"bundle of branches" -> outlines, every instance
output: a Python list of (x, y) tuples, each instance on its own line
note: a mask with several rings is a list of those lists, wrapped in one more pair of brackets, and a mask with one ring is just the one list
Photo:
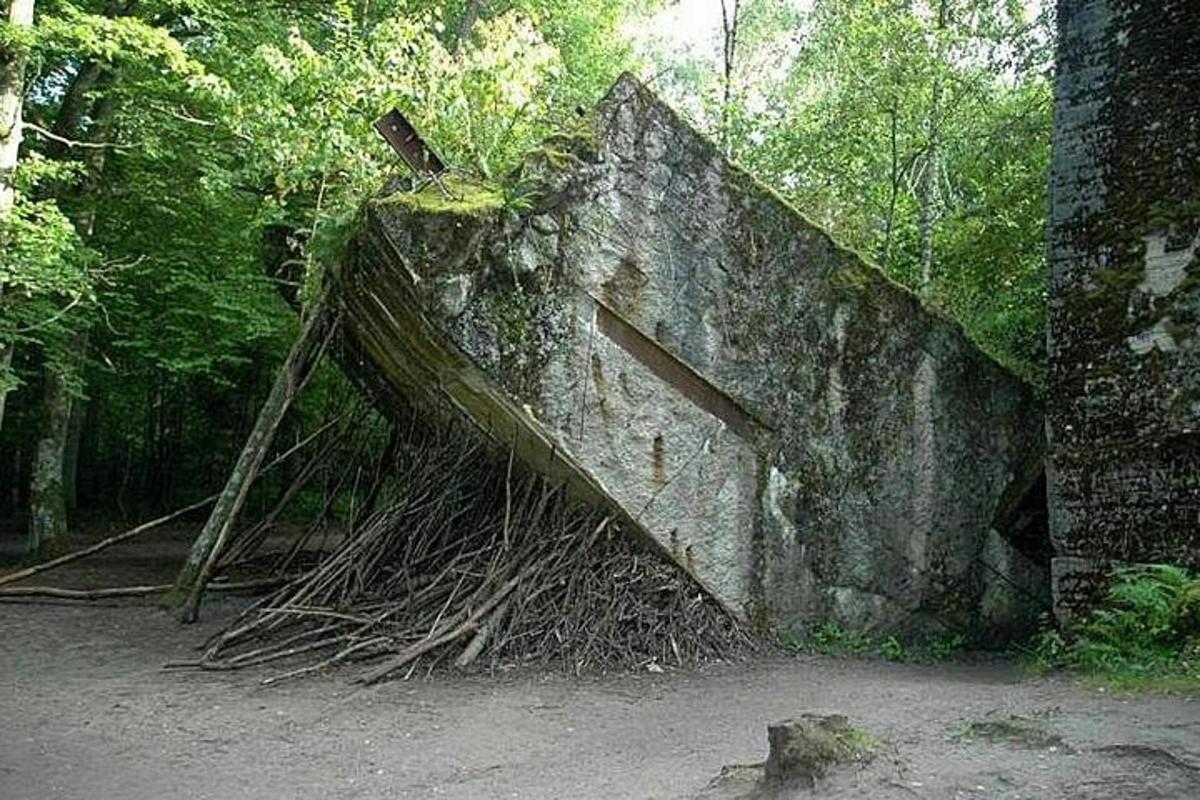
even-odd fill
[(482, 444), (462, 432), (415, 427), (393, 436), (387, 447), (386, 481), (370, 490), (372, 511), (316, 567), (259, 601), (208, 643), (201, 666), (226, 670), (283, 659), (301, 660), (301, 665), (269, 680), (298, 676), (342, 662), (372, 660), (361, 680), (369, 682), (443, 664), (504, 666), (535, 663), (579, 672), (651, 664), (681, 665), (732, 658), (753, 647), (753, 639), (683, 571), (607, 517), (572, 502), (561, 488), (509, 461), (495, 458)]

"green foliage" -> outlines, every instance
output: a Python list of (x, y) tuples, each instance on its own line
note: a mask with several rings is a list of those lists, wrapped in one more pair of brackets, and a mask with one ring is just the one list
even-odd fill
[(807, 652), (836, 657), (867, 657), (876, 656), (892, 662), (926, 663), (952, 660), (962, 654), (969, 642), (963, 634), (955, 634), (940, 638), (906, 642), (894, 635), (879, 639), (863, 631), (850, 629), (831, 621), (812, 626), (804, 631), (787, 633), (780, 637), (779, 643), (782, 649), (793, 652)]
[(962, 634), (955, 634), (948, 636), (930, 640), (917, 649), (917, 656), (919, 660), (940, 662), (941, 661), (948, 661), (960, 656), (969, 644), (967, 637)]
[[(71, 178), (75, 171), (68, 165), (54, 164), (34, 154), (20, 163), (16, 177), (15, 205), (0, 222), (0, 314), (0, 342), (8, 346), (41, 345), (51, 360), (60, 360), (59, 352), (73, 314), (78, 314), (94, 302), (99, 254), (83, 242), (72, 223), (54, 199), (40, 197), (42, 183)], [(0, 389), (11, 390), (22, 385), (19, 376), (5, 365), (0, 364)]]
[[(1053, 40), (1051, 11), (1030, 19), (1023, 3), (947, 0), (942, 19), (926, 5), (877, 0), (817, 0), (806, 13), (781, 0), (745, 0), (739, 33), (731, 103), (723, 104), (721, 66), (715, 52), (657, 53), (662, 87), (694, 121), (724, 143), (729, 154), (851, 248), (868, 256), (893, 278), (949, 311), (985, 350), (1032, 381), (1042, 374), (1046, 268), (1043, 249), (1051, 123), (1050, 57)], [(922, 287), (921, 204), (932, 207), (933, 264), (931, 285)]]
[[(361, 200), (375, 192), (401, 163), (372, 127), (375, 117), (397, 105), (455, 170), (447, 182), (455, 198), (424, 191), (419, 201), (497, 204), (521, 199), (476, 186), (475, 177), (504, 173), (532, 146), (573, 116), (575, 104), (591, 103), (631, 61), (630, 48), (617, 30), (630, 4), (622, 0), (531, 0), (489, 4), (464, 42), (455, 43), (465, 2), (394, 0), (249, 4), (218, 0), (148, 0), (128, 4), (94, 0), (38, 0), (34, 29), (25, 33), (0, 24), (0, 46), (29, 52), (25, 119), (75, 141), (102, 141), (110, 147), (69, 147), (30, 127), (20, 156), (18, 212), (5, 222), (8, 239), (0, 250), (0, 338), (18, 343), (15, 371), (0, 376), (6, 386), (19, 377), (34, 387), (46, 362), (66, 363), (62, 345), (76, 333), (88, 333), (89, 356), (79, 384), (91, 422), (83, 438), (82, 469), (96, 473), (97, 500), (123, 508), (144, 498), (157, 505), (207, 492), (217, 482), (252, 420), (255, 406), (294, 333), (295, 315), (280, 299), (276, 288), (296, 283), (309, 298), (319, 289), (325, 270), (338, 267)], [(0, 453), (17, 453), (37, 435), (39, 393), (21, 389), (8, 397), (8, 419), (0, 432)], [(282, 275), (265, 274), (263, 238), (268, 225), (286, 225), (299, 248)], [(309, 388), (297, 417), (301, 426), (321, 417), (331, 395)], [(8, 459), (0, 459), (0, 479), (15, 479)]]
[[(594, 103), (619, 72), (638, 64), (628, 34), (667, 3), (620, 0), (516, 0), (489, 4), (463, 42), (456, 41), (467, 1), (393, 0), (245, 4), (224, 0), (39, 0), (35, 28), (22, 34), (0, 23), (0, 46), (28, 51), (26, 120), (71, 139), (109, 144), (104, 149), (67, 147), (30, 127), (20, 157), (17, 210), (5, 223), (0, 259), (0, 339), (18, 342), (16, 372), (32, 385), (44, 363), (65, 363), (63, 343), (86, 333), (90, 352), (78, 384), (95, 427), (84, 438), (84, 464), (121, 486), (162, 481), (162, 499), (175, 490), (172, 472), (206, 491), (220, 476), (294, 330), (295, 318), (276, 290), (296, 283), (309, 298), (340, 260), (358, 208), (401, 165), (371, 124), (393, 105), (409, 116), (453, 169), (448, 198), (435, 187), (398, 199), (427, 207), (532, 209), (540, 186), (533, 174), (492, 185), (552, 133), (568, 131), (538, 151), (549, 169), (570, 159), (590, 134), (574, 107)], [(720, 68), (702, 46), (683, 54), (659, 51), (656, 87), (725, 144), (733, 155), (790, 200), (911, 287), (917, 274), (916, 186), (927, 155), (931, 80), (943, 80), (948, 97), (942, 127), (941, 196), (933, 301), (949, 308), (988, 349), (1031, 376), (1039, 371), (1043, 294), (1041, 234), (1049, 137), (1049, 87), (1045, 72), (1045, 20), (1022, 20), (1015, 5), (952, 0), (953, 25), (937, 34), (926, 17), (886, 1), (819, 0), (807, 11), (786, 0), (743, 0), (732, 102), (725, 104)], [(36, 435), (37, 393), (20, 390), (11, 396), (0, 452), (13, 452)], [(273, 224), (287, 227), (298, 246), (287, 275), (266, 275), (262, 233)], [(833, 627), (812, 634), (815, 648), (864, 653), (882, 645)], [(329, 399), (310, 391), (300, 417), (311, 422)]]
[(809, 630), (805, 644), (809, 649), (820, 654), (834, 656), (858, 656), (865, 655), (872, 649), (872, 642), (866, 634), (860, 631), (851, 631), (834, 622), (825, 622)]
[(93, 59), (111, 64), (152, 62), (171, 73), (182, 76), (200, 78), (205, 71), (202, 65), (188, 53), (185, 47), (169, 30), (132, 15), (117, 16), (89, 11), (81, 7), (89, 4), (60, 1), (45, 4), (46, 9), (39, 15), (31, 42), (34, 51), (46, 58), (64, 55), (74, 59)]
[(1200, 575), (1174, 565), (1156, 564), (1117, 569), (1113, 572), (1111, 585), (1102, 603), (1078, 629), (1066, 635), (1054, 630), (1045, 631), (1035, 643), (1032, 654), (1035, 665), (1044, 668), (1068, 666), (1122, 686), (1134, 687), (1159, 685), (1165, 681), (1200, 690)]
[(886, 660), (894, 662), (900, 662), (908, 660), (908, 653), (905, 647), (899, 642), (895, 636), (888, 636), (879, 646), (879, 654)]
[(94, 260), (83, 245), (72, 224), (53, 200), (35, 200), (20, 194), (12, 213), (2, 221), (2, 236), (6, 246), (0, 253), (0, 282), (6, 287), (5, 308), (11, 303), (36, 296), (58, 294), (75, 301), (92, 296), (92, 287), (87, 268)]

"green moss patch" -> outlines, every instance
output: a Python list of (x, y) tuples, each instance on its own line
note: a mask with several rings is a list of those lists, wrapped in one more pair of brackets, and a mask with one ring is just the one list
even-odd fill
[(378, 201), (382, 205), (400, 205), (418, 213), (434, 215), (441, 214), (476, 215), (500, 209), (504, 204), (504, 194), (499, 186), (451, 174), (416, 191), (399, 191)]

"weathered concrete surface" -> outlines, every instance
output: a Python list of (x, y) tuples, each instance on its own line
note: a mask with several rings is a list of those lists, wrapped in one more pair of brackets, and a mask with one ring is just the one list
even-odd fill
[(465, 196), (461, 202), (399, 194), (369, 203), (342, 282), (352, 332), (389, 384), (427, 408), (463, 412), (524, 459), (615, 505), (738, 616), (784, 628), (827, 619), (884, 630), (986, 630), (1002, 635), (1031, 622), (1049, 587), (1028, 514), (1040, 465), (1040, 412), (1027, 387), (972, 346), (955, 324), (923, 308), (919, 300), (843, 248), (722, 156), (633, 79), (623, 78), (578, 135), (550, 141), (513, 179), (515, 204)]
[(1056, 608), (1063, 620), (1087, 605), (1112, 561), (1170, 561), (1200, 565), (1200, 345), (1196, 324), (1200, 311), (1200, 4), (1192, 0), (1059, 0), (1060, 33), (1052, 174), (1049, 434), (1051, 532), (1057, 556), (1054, 572)]

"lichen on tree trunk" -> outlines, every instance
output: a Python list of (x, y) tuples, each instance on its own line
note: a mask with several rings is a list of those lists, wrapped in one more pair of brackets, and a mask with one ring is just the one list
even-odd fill
[(29, 532), (26, 550), (29, 555), (44, 558), (60, 555), (69, 548), (66, 503), (63, 482), (63, 467), (73, 400), (64, 366), (48, 364), (46, 368), (43, 395), (43, 417), (33, 462), (31, 484)]

